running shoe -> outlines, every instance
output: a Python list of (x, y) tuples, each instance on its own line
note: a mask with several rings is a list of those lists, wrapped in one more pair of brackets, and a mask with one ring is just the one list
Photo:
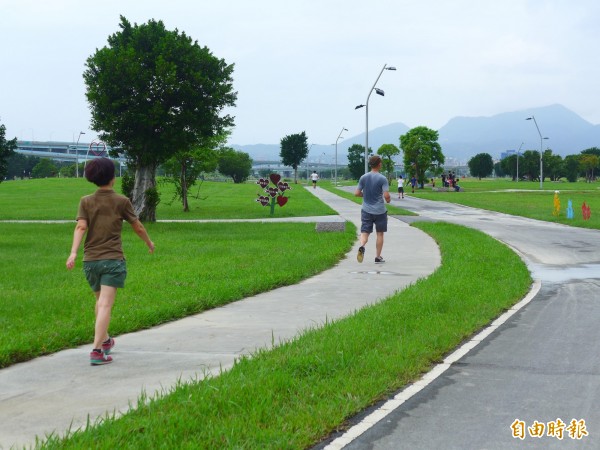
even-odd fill
[(363, 261), (365, 250), (364, 246), (360, 246), (358, 250), (357, 257), (357, 261), (360, 263), (364, 262)]
[(108, 364), (112, 362), (112, 357), (107, 355), (103, 353), (101, 349), (94, 349), (90, 354), (90, 361), (91, 365), (101, 365)]
[(107, 340), (102, 343), (102, 352), (107, 355), (111, 353), (111, 351), (115, 344), (115, 342), (113, 338), (109, 337)]

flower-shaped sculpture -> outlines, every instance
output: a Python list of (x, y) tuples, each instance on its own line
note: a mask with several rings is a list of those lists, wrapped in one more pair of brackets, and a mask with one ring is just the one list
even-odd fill
[[(291, 188), (287, 182), (281, 182), (281, 176), (277, 174), (270, 174), (269, 179), (261, 178), (256, 182), (258, 183), (267, 195), (257, 194), (258, 198), (255, 200), (263, 206), (270, 206), (270, 212), (272, 216), (274, 213), (275, 203), (282, 207), (287, 203), (288, 199), (284, 194), (286, 190), (291, 190)], [(274, 186), (270, 186), (271, 182)]]

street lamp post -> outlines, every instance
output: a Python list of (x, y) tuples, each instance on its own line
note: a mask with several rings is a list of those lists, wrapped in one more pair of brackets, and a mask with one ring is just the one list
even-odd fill
[(365, 173), (369, 172), (368, 171), (368, 105), (371, 94), (374, 89), (378, 95), (384, 96), (384, 91), (375, 87), (378, 81), (384, 70), (396, 70), (396, 67), (387, 67), (387, 64), (384, 65), (372, 88), (369, 91), (365, 105), (359, 105), (354, 108), (358, 109), (366, 106), (366, 130), (365, 137), (366, 141), (365, 148)]
[(526, 118), (526, 120), (533, 120), (534, 122), (540, 138), (540, 189), (543, 189), (543, 140), (545, 139), (549, 139), (546, 137), (542, 137), (542, 135), (539, 128), (536, 120), (534, 116), (533, 115), (530, 117)]
[(335, 176), (334, 181), (336, 187), (337, 185), (337, 148), (339, 139), (340, 139), (343, 132), (343, 131), (347, 131), (349, 130), (343, 127), (339, 134), (335, 144)]
[(78, 159), (78, 145), (81, 135), (85, 134), (85, 132), (81, 131), (80, 131), (75, 148), (76, 160), (76, 178), (80, 177), (79, 176), (78, 165), (79, 160)]
[(522, 147), (524, 144), (524, 142), (522, 142), (517, 152), (517, 156), (516, 173), (516, 180), (518, 183), (519, 179), (519, 159), (520, 151)]

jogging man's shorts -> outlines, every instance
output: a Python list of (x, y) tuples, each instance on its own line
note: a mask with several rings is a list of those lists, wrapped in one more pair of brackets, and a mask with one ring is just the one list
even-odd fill
[(382, 214), (371, 214), (361, 210), (361, 233), (373, 233), (373, 225), (375, 225), (375, 230), (378, 232), (387, 232), (387, 221), (388, 223), (387, 211)]

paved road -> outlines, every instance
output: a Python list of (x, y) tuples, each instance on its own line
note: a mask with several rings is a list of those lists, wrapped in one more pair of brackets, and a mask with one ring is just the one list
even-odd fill
[[(440, 376), (344, 448), (349, 449), (579, 449), (600, 448), (600, 293), (600, 232), (570, 227), (478, 210), (448, 203), (406, 198), (395, 203), (419, 214), (419, 220), (441, 220), (478, 229), (506, 243), (522, 255), (536, 279), (541, 280), (541, 288), (534, 298), (473, 350), (453, 364)], [(525, 439), (514, 438), (511, 425), (517, 419), (525, 423)], [(545, 425), (542, 437), (532, 437), (528, 430), (536, 421)], [(580, 440), (569, 437), (567, 429), (575, 418), (574, 431), (580, 435)], [(559, 418), (565, 424), (563, 440), (558, 438)], [(549, 430), (548, 424), (558, 426), (556, 430)], [(522, 423), (515, 423), (516, 434)]]

